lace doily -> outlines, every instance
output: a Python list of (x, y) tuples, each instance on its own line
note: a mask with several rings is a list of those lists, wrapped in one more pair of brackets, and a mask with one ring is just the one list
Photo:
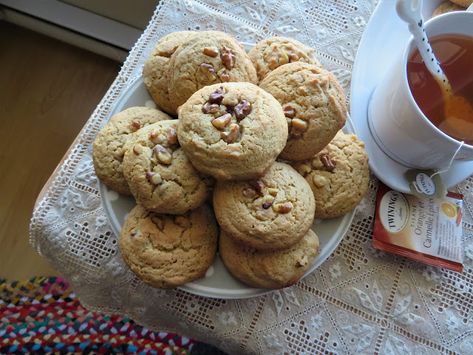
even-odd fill
[(426, 266), (374, 250), (370, 245), (377, 180), (372, 178), (368, 195), (359, 207), (350, 230), (334, 254), (317, 270), (295, 286), (248, 300), (229, 300), (207, 299), (176, 290), (167, 291), (151, 288), (136, 278), (125, 265), (118, 251), (117, 236), (113, 234), (102, 206), (91, 158), (91, 144), (97, 132), (105, 123), (118, 96), (122, 94), (130, 79), (140, 74), (143, 63), (158, 38), (169, 32), (180, 30), (222, 30), (232, 34), (241, 41), (254, 42), (272, 35), (290, 36), (316, 48), (320, 61), (337, 76), (347, 91), (356, 50), (363, 30), (375, 6), (374, 0), (331, 1), (327, 0), (284, 1), (280, 0), (243, 1), (193, 0), (161, 0), (149, 25), (134, 47), (113, 84), (81, 132), (78, 141), (56, 174), (43, 199), (36, 205), (31, 223), (31, 243), (62, 274), (68, 279), (85, 306), (96, 311), (121, 313), (152, 329), (173, 331), (214, 345), (230, 353), (377, 353), (390, 354), (446, 352), (471, 353), (473, 347), (473, 181), (471, 177), (456, 188), (465, 195), (464, 237), (466, 250), (465, 271), (461, 274)]

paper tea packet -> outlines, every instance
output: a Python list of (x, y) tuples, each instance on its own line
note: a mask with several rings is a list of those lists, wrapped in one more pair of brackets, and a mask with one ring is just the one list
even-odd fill
[(421, 198), (392, 190), (381, 183), (377, 192), (376, 213), (373, 231), (373, 246), (378, 249), (399, 255), (428, 264), (447, 268), (459, 272), (463, 270), (462, 216), (463, 196), (449, 191), (444, 197), (436, 198)]

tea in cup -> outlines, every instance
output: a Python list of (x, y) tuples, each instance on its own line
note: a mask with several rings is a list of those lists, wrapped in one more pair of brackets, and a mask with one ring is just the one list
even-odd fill
[[(439, 84), (426, 68), (412, 39), (408, 43), (402, 55), (375, 89), (370, 100), (368, 112), (368, 122), (371, 134), (379, 147), (391, 158), (408, 167), (420, 169), (445, 169), (453, 158), (460, 160), (473, 160), (473, 110), (454, 110), (458, 107), (473, 107), (473, 23), (473, 12), (455, 12), (442, 15), (426, 22), (426, 32), (433, 50), (450, 82), (453, 92), (456, 97), (453, 101), (443, 95)], [(465, 100), (469, 105), (455, 105), (455, 99)]]

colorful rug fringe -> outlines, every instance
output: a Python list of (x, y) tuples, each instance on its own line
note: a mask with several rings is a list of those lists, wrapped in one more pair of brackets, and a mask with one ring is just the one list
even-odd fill
[(62, 278), (56, 277), (44, 278), (39, 277), (23, 282), (9, 282), (0, 278), (0, 354), (45, 353), (92, 353), (175, 354), (189, 354), (194, 342), (189, 339), (172, 333), (154, 332), (136, 324), (128, 318), (115, 315), (109, 316), (89, 311), (84, 308), (69, 287), (68, 283)]

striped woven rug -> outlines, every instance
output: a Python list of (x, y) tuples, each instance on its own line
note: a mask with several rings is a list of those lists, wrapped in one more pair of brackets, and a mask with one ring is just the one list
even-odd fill
[(0, 353), (122, 353), (155, 354), (189, 354), (196, 343), (189, 339), (172, 333), (150, 331), (127, 318), (116, 315), (109, 316), (89, 311), (83, 308), (65, 280), (58, 277), (38, 277), (22, 282), (9, 282), (0, 278)]

